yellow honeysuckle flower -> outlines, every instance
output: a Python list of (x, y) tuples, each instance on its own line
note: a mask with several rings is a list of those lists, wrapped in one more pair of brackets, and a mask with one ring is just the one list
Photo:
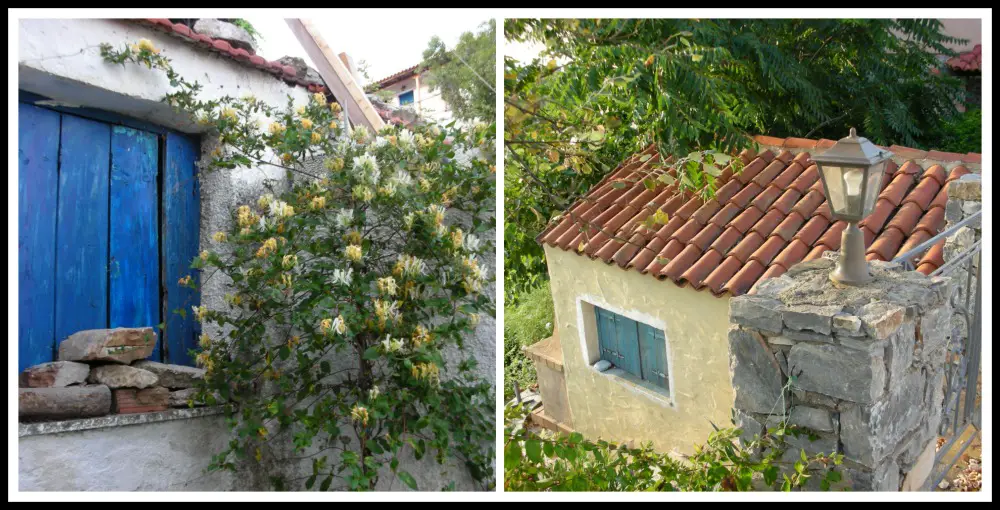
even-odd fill
[(274, 122), (270, 124), (269, 129), (270, 134), (275, 135), (279, 135), (283, 133), (286, 129), (284, 125), (278, 122)]
[(319, 132), (313, 131), (311, 135), (311, 142), (314, 143), (318, 143), (322, 140), (322, 136)]
[(300, 122), (301, 126), (305, 129), (310, 129), (313, 127), (313, 123), (310, 119), (306, 118), (304, 118), (300, 120)]
[(345, 248), (344, 252), (346, 257), (353, 262), (359, 262), (362, 258), (362, 250), (361, 246), (355, 244), (351, 244)]
[(310, 206), (314, 209), (323, 209), (326, 204), (326, 198), (322, 196), (313, 198)]
[(139, 40), (137, 46), (140, 50), (145, 50), (149, 51), (154, 54), (158, 54), (160, 49), (157, 49), (150, 39), (143, 38)]
[(211, 345), (211, 339), (208, 334), (204, 333), (199, 337), (199, 346), (203, 349), (208, 349)]
[(213, 235), (213, 240), (217, 242), (226, 242), (227, 238), (227, 234), (224, 232), (219, 231), (214, 234)]
[(351, 416), (355, 422), (359, 422), (363, 425), (367, 427), (369, 419), (369, 413), (366, 408), (361, 406), (355, 405), (351, 412)]
[(318, 92), (314, 94), (313, 95), (313, 100), (317, 103), (325, 106), (327, 102), (325, 95), (322, 93)]

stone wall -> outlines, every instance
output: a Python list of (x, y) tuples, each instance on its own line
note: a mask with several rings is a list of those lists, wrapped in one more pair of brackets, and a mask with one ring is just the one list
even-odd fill
[(922, 490), (933, 464), (943, 401), (944, 368), (953, 288), (948, 277), (927, 277), (914, 271), (905, 271), (900, 264), (871, 262), (874, 281), (867, 286), (838, 288), (828, 279), (838, 254), (830, 251), (822, 258), (797, 265), (780, 277), (762, 282), (755, 293), (731, 299), (729, 342), (735, 412), (747, 438), (764, 432), (764, 428), (780, 421), (814, 430), (819, 439), (792, 438), (789, 443), (796, 456), (800, 448), (811, 454), (844, 453), (845, 484), (854, 490)]

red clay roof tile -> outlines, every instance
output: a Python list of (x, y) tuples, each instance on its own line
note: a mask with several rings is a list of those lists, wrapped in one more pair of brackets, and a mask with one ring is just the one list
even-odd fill
[[(642, 182), (652, 170), (632, 156), (604, 179), (570, 209), (573, 214), (594, 225), (584, 233), (569, 214), (538, 235), (539, 242), (576, 252), (580, 242), (589, 239), (585, 253), (603, 261), (698, 289), (706, 287), (717, 295), (746, 293), (764, 278), (780, 275), (800, 261), (817, 259), (824, 251), (839, 249), (845, 221), (834, 221), (826, 202), (817, 166), (811, 162), (809, 150), (794, 154), (784, 148), (830, 147), (833, 141), (755, 137), (766, 147), (758, 153), (744, 151), (740, 156), (747, 166), (733, 177), (731, 165), (716, 182), (720, 183), (714, 198), (706, 200), (692, 190), (678, 191), (678, 184), (647, 190)], [(968, 160), (970, 156), (893, 147), (899, 166), (894, 161), (887, 165), (880, 196), (871, 215), (860, 223), (868, 247), (866, 254), (869, 259), (887, 260), (931, 237), (943, 228), (947, 182), (970, 172), (963, 165), (946, 172), (945, 163)], [(671, 219), (653, 233), (639, 224), (659, 206)], [(941, 265), (939, 245), (918, 261), (918, 269), (927, 274)], [(928, 156), (951, 157), (951, 161), (934, 161)], [(626, 189), (614, 189), (614, 181), (626, 183)], [(656, 155), (653, 144), (642, 153)]]

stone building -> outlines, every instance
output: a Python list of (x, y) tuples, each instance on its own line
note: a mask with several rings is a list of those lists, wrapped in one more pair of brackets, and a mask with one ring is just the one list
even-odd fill
[[(588, 437), (637, 443), (651, 442), (660, 451), (688, 454), (718, 426), (730, 426), (735, 402), (740, 404), (739, 356), (729, 331), (738, 316), (752, 324), (763, 310), (736, 312), (737, 298), (755, 294), (764, 284), (839, 249), (845, 223), (832, 217), (812, 155), (831, 147), (834, 141), (757, 136), (757, 148), (738, 155), (745, 167), (737, 173), (730, 164), (717, 179), (714, 198), (708, 199), (657, 180), (657, 165), (662, 157), (652, 146), (624, 161), (536, 238), (545, 248), (555, 309), (555, 335), (525, 349), (535, 361), (543, 407), (537, 418), (557, 428), (576, 430)], [(941, 232), (945, 226), (949, 184), (980, 171), (981, 155), (949, 153), (891, 146), (894, 157), (887, 166), (874, 212), (860, 223), (869, 262), (889, 261)], [(788, 373), (789, 347), (799, 342), (820, 342), (830, 333), (829, 317), (825, 328), (779, 328), (769, 332), (771, 345), (766, 352), (779, 375)], [(944, 240), (915, 261), (917, 271), (925, 276), (944, 263)], [(775, 393), (755, 400), (759, 413), (781, 408)], [(658, 210), (666, 214), (665, 222), (647, 222)]]

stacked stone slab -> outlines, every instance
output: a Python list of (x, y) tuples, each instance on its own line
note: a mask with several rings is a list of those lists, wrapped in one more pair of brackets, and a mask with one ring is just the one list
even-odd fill
[(163, 411), (171, 407), (186, 407), (205, 404), (195, 400), (196, 394), (195, 386), (205, 373), (203, 369), (146, 361), (155, 348), (156, 335), (151, 327), (80, 331), (71, 335), (59, 345), (59, 360), (30, 367), (24, 370), (19, 379), (19, 418), (30, 420), (67, 419), (100, 416), (112, 413), (124, 414)]
[[(964, 262), (951, 273), (956, 289), (953, 295), (952, 302), (956, 310), (952, 318), (951, 347), (958, 352), (967, 341), (969, 328), (964, 315), (958, 311), (967, 306), (972, 314), (977, 283), (975, 275), (978, 271), (981, 258), (980, 253), (972, 258), (974, 276), (968, 280), (967, 267)], [(982, 206), (982, 189), (981, 176), (977, 174), (967, 174), (949, 183), (945, 217), (946, 221), (946, 228), (950, 228), (981, 210)], [(982, 221), (974, 221), (960, 228), (946, 239), (943, 251), (944, 262), (955, 262), (977, 242), (982, 239)]]
[(838, 253), (828, 253), (819, 259), (799, 264), (780, 277), (761, 282), (755, 293), (732, 298), (730, 308), (731, 329), (729, 335), (732, 384), (734, 388), (734, 410), (746, 440), (781, 421), (813, 430), (818, 439), (811, 441), (802, 436), (791, 441), (789, 450), (797, 456), (800, 448), (811, 454), (843, 453), (845, 484), (854, 490), (923, 490), (932, 466), (943, 403), (944, 366), (951, 314), (950, 295), (954, 291), (949, 278), (926, 276), (893, 263), (871, 262), (874, 283), (858, 287), (838, 287), (828, 279)]

